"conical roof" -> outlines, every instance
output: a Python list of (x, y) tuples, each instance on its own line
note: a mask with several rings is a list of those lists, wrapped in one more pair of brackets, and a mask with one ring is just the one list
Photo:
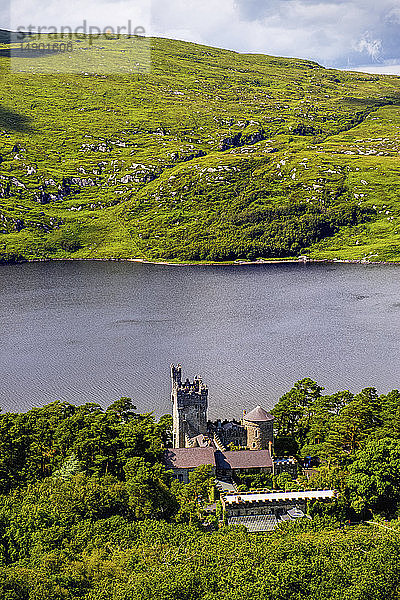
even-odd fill
[(243, 419), (247, 421), (256, 422), (263, 422), (273, 420), (274, 418), (272, 415), (259, 406), (257, 406), (257, 407), (248, 413), (243, 416)]

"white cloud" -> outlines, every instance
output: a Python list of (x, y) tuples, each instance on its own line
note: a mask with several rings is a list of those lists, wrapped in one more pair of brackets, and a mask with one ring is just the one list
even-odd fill
[(153, 0), (153, 20), (154, 34), (184, 39), (245, 52), (261, 52), (269, 54), (310, 58), (329, 65), (364, 64), (369, 58), (372, 62), (381, 59), (394, 58), (400, 33), (400, 13), (399, 0), (342, 0), (219, 0), (217, 5), (209, 0)]
[(376, 39), (371, 39), (370, 35), (367, 33), (354, 45), (354, 49), (361, 53), (367, 53), (375, 62), (381, 58), (383, 50), (383, 45), (382, 40)]
[(102, 30), (107, 27), (117, 28), (126, 26), (129, 19), (134, 27), (141, 26), (150, 32), (151, 0), (70, 0), (62, 4), (57, 0), (12, 0), (10, 4), (11, 14), (11, 28), (15, 31), (18, 27), (22, 29), (32, 25), (31, 30), (36, 31), (38, 27), (54, 27), (59, 30), (61, 26), (75, 28), (81, 26), (85, 20), (88, 27), (98, 27)]
[[(78, 26), (85, 19), (94, 25), (123, 25), (128, 19), (143, 24), (148, 31), (150, 26), (149, 6), (152, 10), (152, 23), (150, 31), (155, 35), (180, 39), (246, 52), (310, 58), (328, 66), (355, 66), (398, 59), (400, 55), (399, 45), (400, 33), (400, 0), (314, 0), (130, 0), (70, 0), (64, 3), (57, 0), (11, 0), (14, 26), (29, 23)], [(6, 6), (5, 0), (0, 0), (0, 5)]]
[(350, 69), (350, 70), (368, 73), (394, 75), (400, 76), (400, 62), (399, 64), (385, 65), (379, 64), (381, 65), (363, 65), (359, 67)]

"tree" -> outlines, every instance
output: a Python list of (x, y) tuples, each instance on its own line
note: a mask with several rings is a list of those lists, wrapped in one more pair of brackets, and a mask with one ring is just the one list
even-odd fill
[(349, 455), (354, 455), (355, 453), (367, 439), (370, 434), (381, 424), (378, 396), (373, 388), (367, 388), (353, 398), (354, 399), (343, 408), (332, 423), (332, 427), (327, 441), (339, 448)]
[(294, 387), (287, 393), (282, 396), (272, 411), (275, 418), (274, 425), (277, 437), (292, 437), (301, 446), (304, 442), (309, 430), (314, 410), (313, 407), (316, 400), (320, 398), (323, 388), (308, 377), (295, 383)]
[[(328, 436), (334, 420), (334, 416), (339, 414), (346, 405), (353, 400), (354, 396), (348, 391), (342, 391), (331, 395), (316, 397), (309, 410), (310, 413), (309, 426), (306, 438), (306, 443), (310, 445), (318, 445), (324, 443)], [(303, 448), (302, 455), (309, 454)]]
[(276, 478), (276, 482), (277, 488), (282, 490), (291, 489), (296, 485), (294, 481), (292, 476), (288, 473), (286, 472), (281, 472)]
[(211, 465), (201, 465), (193, 470), (189, 475), (189, 484), (181, 484), (175, 482), (174, 491), (180, 504), (180, 509), (176, 519), (183, 521), (198, 522), (201, 520), (202, 510), (210, 499), (211, 491), (215, 482)]
[(308, 485), (312, 488), (321, 489), (333, 489), (341, 491), (345, 489), (347, 483), (348, 471), (335, 464), (333, 465), (326, 463), (315, 469), (308, 481)]
[(347, 484), (350, 494), (351, 503), (355, 510), (359, 511), (369, 509), (375, 513), (393, 517), (399, 507), (400, 499), (400, 440), (395, 440), (388, 438), (384, 438), (378, 441), (370, 441), (364, 449), (358, 452), (354, 461), (350, 466)]
[(131, 398), (126, 397), (122, 397), (113, 403), (107, 408), (107, 412), (114, 412), (124, 423), (135, 416), (136, 407), (133, 403)]
[(63, 480), (67, 480), (71, 478), (75, 475), (81, 470), (79, 462), (77, 458), (73, 452), (64, 462), (60, 468), (53, 473), (53, 477)]
[(170, 488), (173, 476), (171, 472), (167, 472), (162, 465), (158, 464), (152, 465), (148, 463), (141, 457), (136, 457), (128, 460), (124, 468), (126, 476), (126, 486), (129, 496), (129, 505), (136, 519), (140, 520), (145, 519), (169, 519), (177, 512), (179, 507), (175, 497)]
[(380, 437), (385, 437), (400, 438), (400, 394), (399, 390), (393, 390), (385, 396), (381, 396), (380, 399), (382, 406), (381, 414), (382, 422), (382, 428), (376, 433)]
[(348, 390), (343, 390), (345, 391), (340, 391), (328, 396), (324, 397), (326, 407), (331, 414), (339, 414), (342, 409), (354, 399), (354, 395)]
[(160, 433), (164, 446), (172, 446), (172, 436), (173, 422), (172, 415), (167, 414), (160, 417), (158, 425)]

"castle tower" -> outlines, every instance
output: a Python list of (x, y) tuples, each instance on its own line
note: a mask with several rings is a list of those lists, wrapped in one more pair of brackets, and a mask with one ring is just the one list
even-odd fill
[(250, 412), (243, 415), (242, 422), (247, 432), (247, 445), (250, 450), (257, 450), (270, 449), (272, 455), (273, 441), (273, 423), (274, 417), (259, 406), (258, 406)]
[(207, 427), (208, 389), (197, 375), (192, 383), (188, 379), (182, 384), (181, 365), (175, 366), (171, 364), (171, 379), (172, 387), (171, 398), (173, 405), (173, 447), (176, 448), (188, 447), (187, 440), (201, 434), (206, 434)]

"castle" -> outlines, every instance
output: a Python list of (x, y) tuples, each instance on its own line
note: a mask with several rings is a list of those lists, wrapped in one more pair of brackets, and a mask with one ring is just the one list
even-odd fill
[(173, 448), (190, 447), (189, 440), (193, 439), (201, 435), (205, 435), (207, 431), (208, 390), (199, 377), (195, 377), (193, 383), (190, 383), (189, 379), (182, 383), (181, 365), (171, 365), (171, 378), (172, 388), (171, 397), (173, 405)]
[(244, 411), (241, 421), (217, 421), (213, 423), (207, 420), (208, 398), (208, 389), (197, 375), (191, 383), (187, 378), (183, 383), (181, 365), (171, 365), (171, 377), (172, 387), (171, 398), (173, 406), (173, 448), (166, 448), (163, 461), (165, 466), (182, 483), (190, 483), (190, 472), (202, 465), (208, 465), (220, 491), (224, 519), (228, 525), (241, 525), (251, 532), (273, 531), (279, 523), (304, 517), (308, 501), (330, 502), (337, 496), (335, 490), (290, 491), (260, 490), (239, 493), (237, 484), (241, 477), (262, 474), (278, 475), (283, 472), (287, 472), (295, 479), (297, 475), (297, 460), (292, 457), (273, 457), (273, 416), (259, 406), (247, 413)]
[(208, 389), (199, 377), (195, 377), (192, 383), (187, 379), (182, 383), (182, 369), (180, 365), (171, 365), (171, 382), (172, 386), (171, 397), (173, 408), (173, 448), (185, 448), (208, 447), (212, 446), (222, 451), (232, 447), (254, 450), (269, 450), (271, 457), (273, 452), (273, 416), (259, 406), (248, 413), (244, 412), (241, 422), (235, 420), (221, 422), (221, 420), (212, 423), (207, 420), (208, 398)]

